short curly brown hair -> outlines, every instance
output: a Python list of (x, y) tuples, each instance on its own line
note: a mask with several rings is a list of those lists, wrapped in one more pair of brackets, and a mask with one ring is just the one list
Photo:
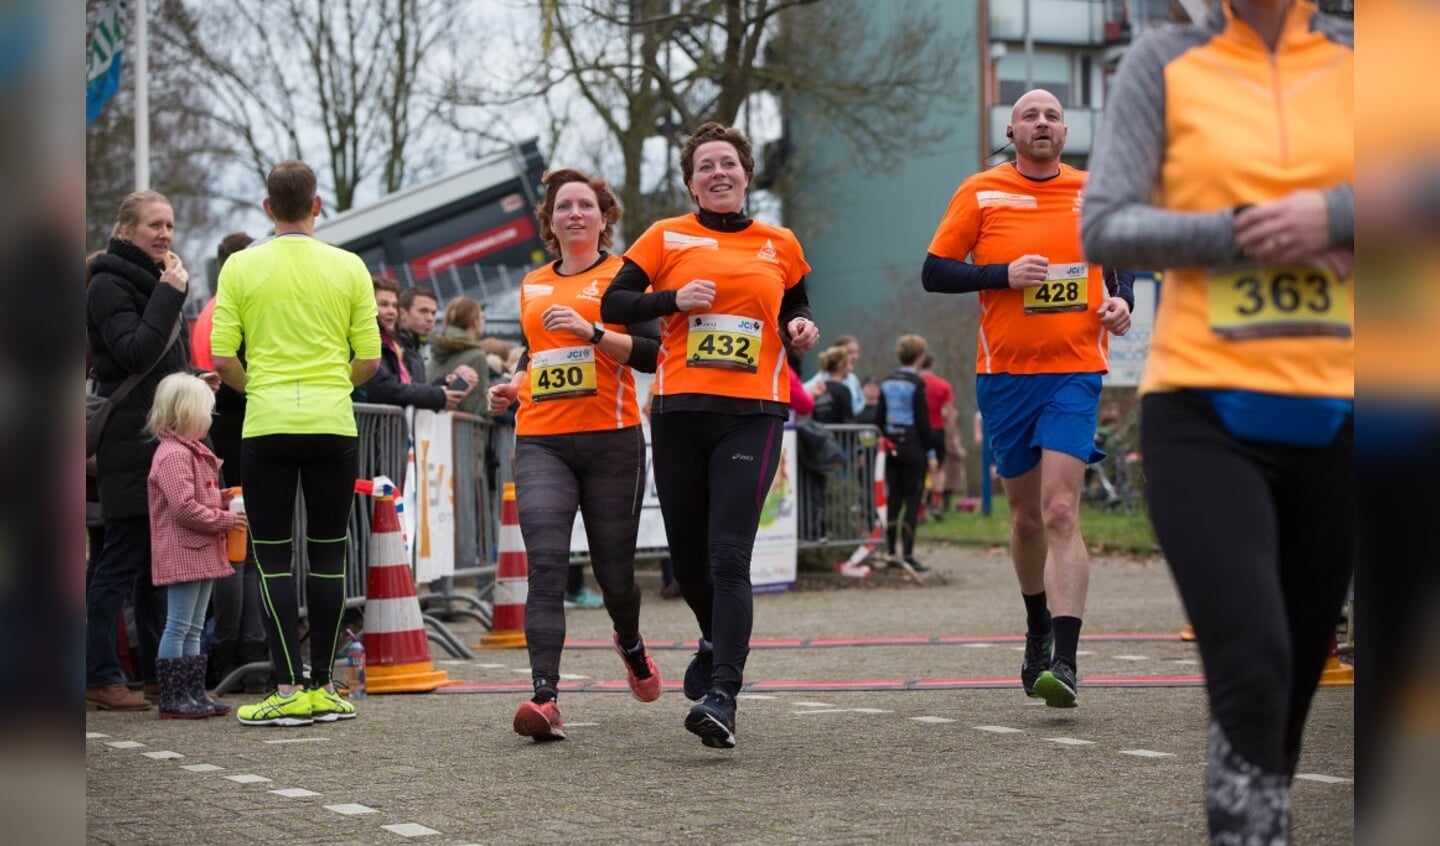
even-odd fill
[(545, 174), (541, 181), (545, 188), (545, 194), (535, 211), (539, 224), (541, 237), (549, 251), (554, 255), (562, 258), (559, 240), (552, 228), (553, 213), (559, 189), (566, 184), (578, 182), (585, 184), (593, 190), (605, 224), (599, 236), (599, 248), (608, 249), (613, 245), (615, 224), (620, 220), (623, 212), (621, 205), (607, 181), (574, 168), (561, 168)]
[(703, 124), (691, 133), (685, 141), (680, 154), (680, 161), (684, 183), (688, 188), (694, 173), (694, 159), (697, 148), (706, 143), (717, 141), (729, 142), (735, 149), (748, 182), (753, 182), (755, 166), (751, 142), (742, 130), (737, 127), (726, 127), (717, 122), (711, 121)]

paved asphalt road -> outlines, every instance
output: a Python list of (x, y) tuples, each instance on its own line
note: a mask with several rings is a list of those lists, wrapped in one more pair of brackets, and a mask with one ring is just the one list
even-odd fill
[[(806, 578), (795, 592), (756, 597), (755, 639), (738, 713), (737, 750), (706, 749), (682, 727), (689, 704), (677, 689), (697, 630), (681, 600), (661, 601), (649, 579), (641, 625), (667, 683), (661, 699), (645, 705), (628, 696), (603, 610), (571, 610), (561, 703), (570, 739), (541, 746), (512, 733), (511, 717), (529, 682), (524, 650), (479, 650), (476, 661), (456, 660), (434, 646), (433, 661), (459, 683), (443, 693), (366, 697), (357, 720), (292, 729), (242, 727), (233, 720), (161, 721), (149, 714), (87, 713), (86, 819), (89, 842), (126, 844), (653, 843), (1203, 843), (1204, 703), (1195, 648), (1177, 638), (1184, 619), (1161, 560), (1096, 559), (1082, 646), (1080, 708), (1062, 712), (1025, 699), (1017, 686), (1023, 611), (1006, 556), (997, 551), (935, 547), (920, 550), (941, 577), (919, 587), (881, 573), (867, 582)], [(1296, 844), (1353, 843), (1353, 688), (1330, 688), (1318, 695), (1293, 793)], [(451, 626), (467, 645), (482, 634), (472, 623)]]

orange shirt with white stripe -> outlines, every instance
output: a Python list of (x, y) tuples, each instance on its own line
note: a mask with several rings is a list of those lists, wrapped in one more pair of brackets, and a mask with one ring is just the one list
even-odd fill
[[(522, 436), (549, 435), (621, 429), (641, 424), (632, 369), (569, 331), (546, 331), (542, 314), (554, 303), (572, 308), (590, 323), (600, 320), (600, 299), (623, 262), (619, 256), (610, 255), (580, 275), (563, 276), (556, 271), (557, 261), (530, 272), (521, 283), (520, 312), (522, 328), (528, 347), (529, 368), (518, 392), (519, 406), (516, 412), (516, 434)], [(626, 326), (606, 324), (605, 330), (626, 333)]]
[(695, 394), (789, 403), (790, 388), (783, 345), (778, 329), (781, 302), (786, 291), (800, 283), (810, 269), (799, 243), (790, 230), (755, 220), (739, 232), (723, 232), (704, 227), (693, 213), (656, 222), (627, 251), (624, 258), (635, 263), (651, 279), (651, 291), (678, 290), (695, 279), (710, 280), (716, 284), (715, 300), (708, 310), (670, 314), (662, 319), (661, 346), (654, 391), (660, 397)]
[(1100, 265), (1085, 262), (1079, 231), (1086, 172), (1061, 163), (1059, 175), (1042, 181), (1022, 176), (1012, 163), (1005, 163), (968, 177), (955, 192), (928, 249), (929, 254), (962, 262), (970, 255), (976, 265), (1007, 264), (1029, 253), (1044, 256), (1050, 265), (1045, 285), (1029, 289), (988, 289), (979, 291), (980, 324), (977, 342), (976, 372), (980, 374), (1101, 373), (1108, 371), (1108, 335), (1096, 312), (1107, 296)]

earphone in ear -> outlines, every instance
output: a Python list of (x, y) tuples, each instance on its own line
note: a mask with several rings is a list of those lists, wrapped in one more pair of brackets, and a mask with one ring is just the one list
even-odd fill
[(1014, 136), (1013, 129), (1008, 129), (1007, 127), (1006, 133), (1006, 137), (1012, 139)]

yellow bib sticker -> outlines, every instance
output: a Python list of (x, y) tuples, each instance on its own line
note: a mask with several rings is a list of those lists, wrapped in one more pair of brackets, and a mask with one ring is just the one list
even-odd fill
[(597, 394), (597, 381), (594, 348), (587, 345), (554, 349), (533, 353), (530, 360), (529, 373), (532, 402), (593, 396)]
[(1088, 287), (1089, 267), (1087, 263), (1052, 264), (1048, 267), (1046, 280), (1041, 286), (1024, 288), (1024, 306), (1026, 314), (1043, 314), (1082, 311), (1088, 308)]
[(1312, 266), (1268, 266), (1213, 273), (1207, 277), (1209, 320), (1215, 334), (1230, 340), (1247, 340), (1261, 338), (1322, 336), (1348, 338), (1352, 335), (1350, 285), (1328, 269)]
[(686, 365), (694, 367), (711, 367), (756, 373), (761, 347), (761, 321), (753, 318), (721, 314), (687, 315), (687, 342)]

